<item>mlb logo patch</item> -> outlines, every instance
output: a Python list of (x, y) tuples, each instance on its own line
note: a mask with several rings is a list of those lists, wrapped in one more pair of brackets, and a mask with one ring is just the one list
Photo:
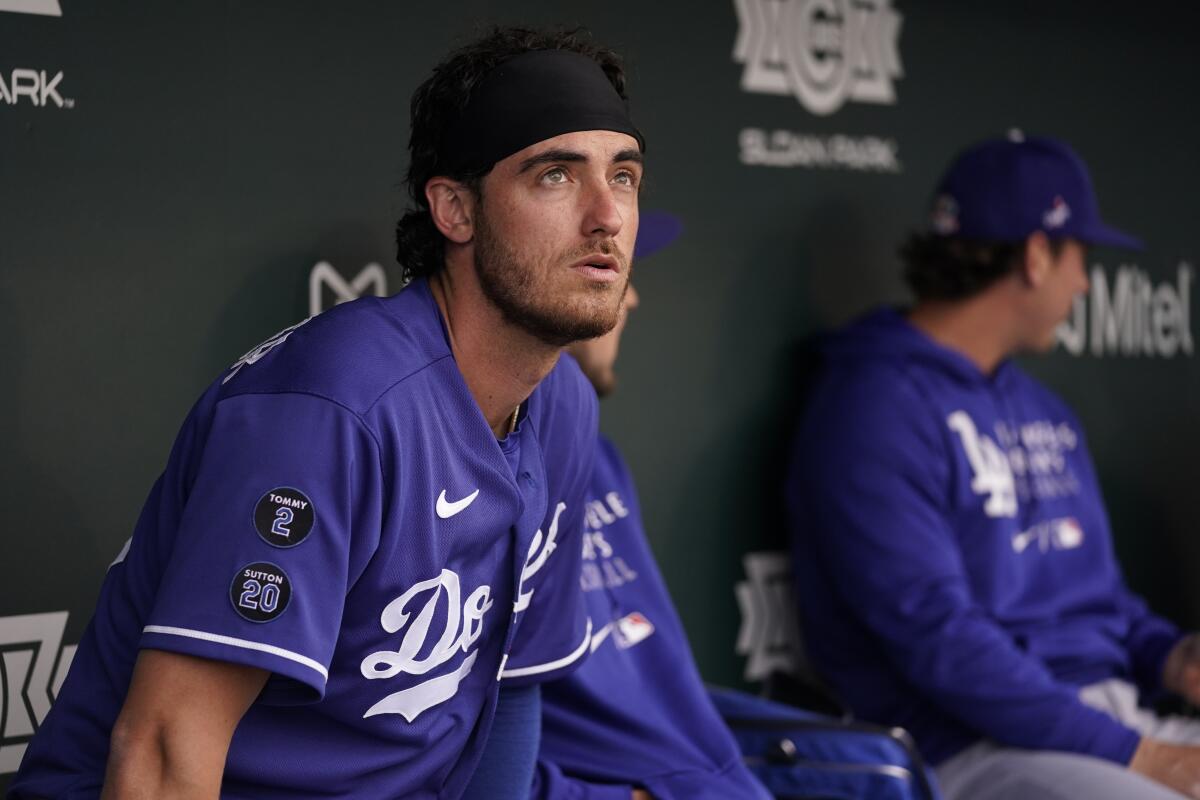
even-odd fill
[(1056, 196), (1053, 201), (1051, 208), (1044, 212), (1043, 217), (1043, 224), (1045, 228), (1052, 230), (1062, 228), (1071, 217), (1071, 209), (1062, 196)]
[(1080, 523), (1075, 518), (1067, 518), (1056, 521), (1054, 531), (1054, 544), (1057, 549), (1074, 549), (1080, 547), (1083, 543), (1085, 535)]
[(615, 622), (613, 640), (619, 649), (628, 649), (638, 644), (653, 634), (655, 629), (653, 625), (645, 616), (638, 612), (634, 612)]

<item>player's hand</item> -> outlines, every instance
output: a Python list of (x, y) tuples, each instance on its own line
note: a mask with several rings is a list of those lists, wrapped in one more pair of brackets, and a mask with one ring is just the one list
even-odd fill
[(1170, 652), (1164, 668), (1163, 684), (1168, 690), (1178, 694), (1193, 705), (1200, 705), (1200, 634), (1192, 633), (1179, 641)]
[(632, 795), (632, 800), (654, 800), (654, 798), (646, 791), (642, 789), (634, 789)]
[(1130, 763), (1129, 768), (1194, 800), (1200, 800), (1200, 747), (1172, 744), (1143, 737)]

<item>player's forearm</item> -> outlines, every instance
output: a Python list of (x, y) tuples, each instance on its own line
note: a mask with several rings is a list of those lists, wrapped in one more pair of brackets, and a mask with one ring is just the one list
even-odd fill
[(264, 685), (269, 674), (265, 669), (152, 649), (140, 650), (128, 695), (113, 728), (103, 799), (108, 800), (117, 798), (214, 799), (218, 797), (227, 753), (238, 723)]
[(1137, 745), (1138, 735), (1109, 716), (1085, 705), (1078, 697), (1077, 690), (1058, 681), (1042, 663), (1021, 650), (989, 620), (967, 610), (947, 611), (940, 624), (932, 620), (923, 625), (909, 625), (906, 636), (890, 636), (892, 655), (910, 683), (939, 706), (983, 736), (1009, 746), (1038, 750), (1054, 750), (1086, 754), (1123, 764), (1127, 763)]
[(1042, 661), (1022, 648), (988, 611), (978, 605), (960, 560), (953, 556), (955, 544), (949, 531), (934, 532), (931, 520), (922, 538), (915, 520), (904, 527), (871, 529), (843, 503), (843, 518), (855, 524), (838, 526), (855, 534), (836, 541), (829, 564), (844, 599), (858, 619), (889, 654), (888, 660), (917, 692), (981, 736), (1015, 747), (1076, 752), (1126, 764), (1137, 745), (1137, 735), (1107, 716), (1083, 705), (1076, 689), (1060, 682)]
[(113, 732), (102, 800), (212, 800), (218, 798), (227, 746), (223, 748), (189, 740), (186, 730), (158, 725), (131, 724), (118, 719)]

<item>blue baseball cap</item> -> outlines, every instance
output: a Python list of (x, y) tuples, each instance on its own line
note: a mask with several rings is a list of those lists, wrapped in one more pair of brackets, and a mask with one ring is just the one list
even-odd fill
[(683, 223), (681, 219), (673, 214), (663, 211), (646, 211), (641, 214), (634, 252), (635, 258), (644, 258), (667, 247), (677, 239), (683, 230)]
[(938, 185), (931, 213), (930, 230), (937, 236), (1003, 242), (1022, 241), (1039, 230), (1052, 238), (1069, 237), (1090, 245), (1102, 245), (1138, 250), (1144, 247), (1139, 239), (1103, 223), (1086, 165), (1065, 143), (1051, 138), (1027, 137), (1015, 131), (1006, 139), (987, 140), (959, 153)]

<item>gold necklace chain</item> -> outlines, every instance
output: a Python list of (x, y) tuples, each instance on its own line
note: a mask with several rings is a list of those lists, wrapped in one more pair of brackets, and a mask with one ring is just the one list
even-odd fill
[(506, 436), (510, 435), (514, 432), (517, 425), (519, 412), (520, 412), (520, 403), (515, 409), (509, 422), (508, 430)]

